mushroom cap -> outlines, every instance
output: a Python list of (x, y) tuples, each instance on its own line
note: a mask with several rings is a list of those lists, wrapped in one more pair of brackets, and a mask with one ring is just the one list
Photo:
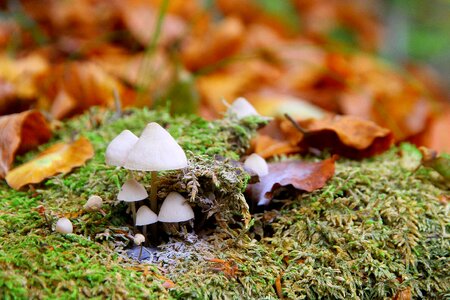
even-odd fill
[(118, 200), (128, 202), (133, 202), (142, 200), (148, 197), (148, 194), (145, 188), (138, 182), (134, 179), (128, 179), (123, 185), (118, 195)]
[(61, 233), (65, 234), (74, 232), (73, 231), (73, 226), (70, 220), (66, 218), (61, 218), (57, 220), (55, 231)]
[(144, 235), (137, 233), (139, 234), (136, 234), (134, 238), (134, 243), (137, 245), (141, 245), (144, 241), (145, 243), (145, 237)]
[(103, 203), (103, 201), (101, 197), (97, 195), (93, 195), (89, 197), (87, 202), (86, 203), (83, 207), (86, 211), (94, 211), (100, 209)]
[(128, 130), (124, 130), (110, 142), (106, 150), (105, 157), (106, 164), (109, 165), (122, 167), (125, 163), (125, 161), (131, 149), (136, 143), (138, 141), (138, 137)]
[(238, 97), (232, 104), (228, 109), (227, 112), (229, 114), (234, 114), (239, 120), (246, 117), (254, 115), (259, 117), (259, 113), (256, 110), (245, 98), (241, 97)]
[(180, 169), (187, 167), (187, 159), (183, 150), (169, 133), (165, 129), (155, 122), (147, 124), (138, 141), (134, 146), (129, 153), (124, 166), (126, 169), (143, 171), (159, 171)]
[(244, 163), (244, 167), (254, 172), (260, 177), (267, 175), (269, 171), (268, 165), (264, 158), (255, 153), (254, 153), (249, 156), (246, 159)]
[(189, 220), (194, 218), (194, 213), (192, 207), (188, 204), (186, 200), (183, 196), (176, 192), (171, 192), (166, 198), (163, 203), (160, 210), (158, 217), (158, 221), (163, 222), (181, 222)]
[(157, 222), (158, 218), (156, 214), (148, 207), (144, 205), (139, 208), (136, 214), (136, 226), (142, 226), (152, 224)]

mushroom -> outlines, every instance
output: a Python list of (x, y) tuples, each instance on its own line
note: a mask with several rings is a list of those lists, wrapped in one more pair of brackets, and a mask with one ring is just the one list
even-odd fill
[(158, 217), (158, 221), (162, 222), (171, 223), (175, 223), (187, 221), (194, 218), (194, 213), (192, 207), (188, 204), (186, 200), (183, 196), (176, 192), (170, 192), (162, 204)]
[(269, 169), (267, 163), (264, 158), (255, 153), (254, 153), (247, 157), (244, 163), (244, 167), (252, 171), (258, 175), (260, 177), (267, 175), (269, 173)]
[(74, 232), (73, 231), (73, 226), (70, 220), (66, 218), (61, 218), (57, 220), (55, 231), (61, 233), (65, 234)]
[(136, 223), (136, 209), (135, 202), (138, 201), (142, 200), (148, 197), (148, 194), (145, 188), (138, 182), (135, 179), (131, 178), (126, 181), (123, 185), (118, 195), (118, 200), (127, 202), (130, 204), (132, 212), (133, 218), (133, 222)]
[(123, 167), (128, 154), (132, 148), (138, 140), (138, 137), (128, 130), (124, 130), (110, 142), (106, 149), (105, 156), (106, 164), (114, 166)]
[(188, 164), (186, 156), (182, 148), (177, 143), (173, 137), (162, 127), (158, 123), (152, 122), (147, 125), (140, 137), (129, 153), (124, 165), (125, 168), (130, 170), (147, 171), (151, 171), (151, 190), (150, 197), (151, 209), (157, 213), (157, 181), (158, 171), (181, 169), (187, 167)]
[(147, 225), (157, 223), (158, 219), (157, 215), (148, 207), (144, 205), (138, 209), (136, 216), (136, 220), (135, 225), (138, 226), (143, 226), (143, 235), (146, 236), (147, 226)]
[(228, 114), (232, 114), (236, 116), (238, 120), (239, 120), (252, 115), (259, 116), (259, 114), (256, 110), (245, 98), (241, 97), (238, 97), (229, 107), (227, 111)]
[(140, 234), (136, 234), (133, 240), (134, 240), (134, 243), (138, 246), (140, 246), (140, 250), (138, 258), (138, 260), (140, 260), (142, 253), (143, 245), (145, 241), (146, 240), (144, 235)]
[(101, 210), (101, 207), (103, 203), (103, 201), (101, 197), (97, 195), (93, 195), (89, 197), (87, 202), (86, 203), (83, 207), (85, 211), (94, 211)]

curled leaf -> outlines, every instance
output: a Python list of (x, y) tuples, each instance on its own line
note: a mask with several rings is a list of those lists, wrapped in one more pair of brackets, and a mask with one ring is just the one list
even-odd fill
[(20, 113), (0, 117), (0, 178), (4, 178), (8, 172), (13, 162), (16, 153), (25, 152), (49, 140), (51, 136), (51, 130), (43, 115), (39, 112), (34, 110), (31, 110)]
[(335, 162), (338, 156), (334, 156), (330, 158), (319, 162), (288, 161), (269, 164), (269, 174), (260, 178), (260, 182), (249, 186), (248, 191), (253, 201), (260, 205), (268, 205), (272, 199), (277, 189), (291, 185), (295, 188), (302, 191), (311, 192), (323, 187), (328, 180), (334, 175), (335, 167)]
[(308, 133), (300, 143), (308, 147), (312, 147), (320, 149), (329, 148), (334, 153), (353, 158), (360, 158), (372, 156), (383, 152), (390, 148), (393, 142), (393, 136), (390, 130), (379, 126), (373, 122), (352, 116), (341, 116), (337, 115), (332, 117), (328, 117), (323, 119), (312, 119), (301, 122), (301, 125)]
[(74, 168), (82, 165), (95, 154), (92, 146), (88, 139), (81, 137), (79, 139), (69, 144), (63, 143), (59, 143), (52, 146), (38, 155), (36, 158), (10, 171), (6, 177), (6, 180), (9, 186), (15, 189), (19, 189), (26, 184), (38, 183), (49, 177), (59, 173), (68, 173)]

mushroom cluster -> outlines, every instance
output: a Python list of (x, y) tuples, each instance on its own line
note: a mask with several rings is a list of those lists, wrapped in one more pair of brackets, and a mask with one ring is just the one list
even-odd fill
[[(128, 202), (132, 214), (135, 227), (142, 226), (142, 234), (146, 243), (149, 239), (156, 244), (158, 239), (157, 222), (170, 223), (164, 228), (173, 227), (177, 228), (179, 223), (194, 219), (194, 211), (187, 201), (181, 194), (169, 190), (167, 196), (159, 207), (157, 195), (158, 189), (158, 172), (163, 171), (185, 169), (188, 165), (186, 154), (173, 137), (159, 124), (153, 122), (147, 124), (139, 138), (128, 130), (124, 130), (109, 143), (105, 155), (106, 164), (128, 170), (128, 179), (123, 185), (117, 197), (120, 201)], [(238, 120), (250, 116), (259, 115), (250, 103), (245, 98), (238, 98), (228, 109), (227, 115)], [(250, 156), (246, 163), (246, 167), (254, 170), (260, 177), (267, 173), (267, 166), (254, 166), (261, 163), (262, 158)], [(150, 187), (150, 197), (145, 186), (138, 182), (132, 172), (151, 172)], [(151, 228), (150, 238), (147, 237), (147, 225)], [(145, 202), (149, 197), (149, 203)], [(139, 240), (140, 245), (144, 242)]]
[[(162, 171), (182, 169), (188, 166), (187, 158), (183, 150), (169, 133), (157, 123), (153, 122), (147, 125), (139, 138), (127, 129), (123, 131), (111, 141), (106, 150), (106, 164), (119, 167), (123, 167), (129, 171), (130, 178), (124, 183), (118, 195), (118, 200), (129, 203), (132, 211), (134, 226), (143, 226), (143, 235), (147, 236), (147, 225), (151, 225), (152, 231), (152, 241), (156, 242), (157, 236), (157, 229), (156, 222), (182, 222), (194, 218), (193, 210), (184, 197), (177, 193), (173, 192), (168, 195), (162, 204), (160, 213), (158, 209), (157, 193), (158, 189), (158, 172)], [(132, 171), (138, 171), (151, 172), (150, 193), (150, 208), (141, 201), (148, 199), (148, 193), (144, 186), (137, 181), (133, 176)], [(141, 205), (136, 212), (136, 204)]]

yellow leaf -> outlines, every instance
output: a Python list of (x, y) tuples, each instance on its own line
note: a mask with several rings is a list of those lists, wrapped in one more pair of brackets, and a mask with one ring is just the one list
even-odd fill
[(88, 139), (81, 137), (76, 141), (68, 144), (66, 143), (59, 143), (52, 146), (40, 154), (34, 159), (12, 170), (7, 174), (6, 179), (9, 186), (15, 189), (19, 189), (23, 186), (27, 184), (39, 183), (45, 179), (59, 173), (68, 173), (74, 168), (82, 165), (95, 154), (92, 146)]

